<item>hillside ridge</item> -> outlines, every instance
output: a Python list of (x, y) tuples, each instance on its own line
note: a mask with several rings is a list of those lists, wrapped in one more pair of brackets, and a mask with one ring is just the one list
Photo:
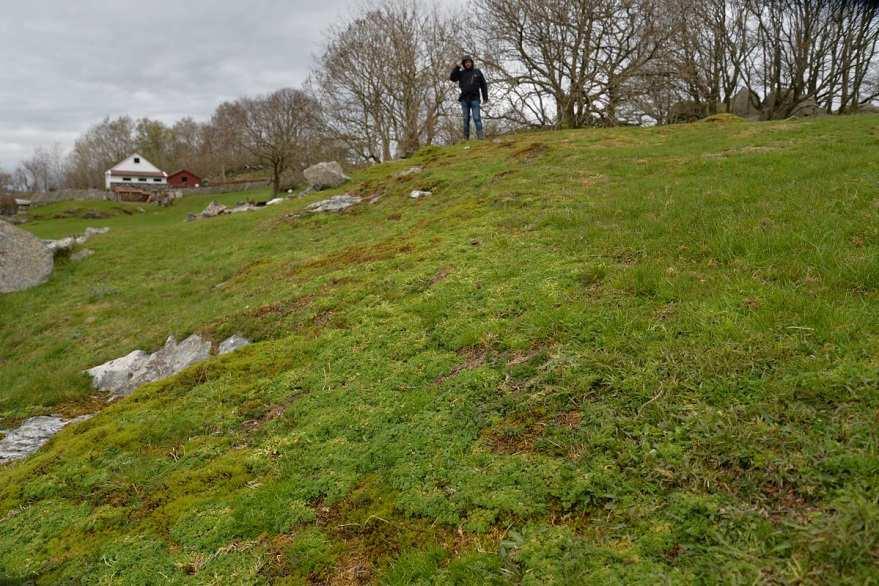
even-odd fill
[[(483, 142), (424, 148), (409, 159), (357, 170), (347, 185), (251, 213), (185, 222), (212, 199), (228, 205), (253, 195), (191, 196), (169, 208), (140, 211), (112, 202), (68, 202), (37, 208), (25, 228), (42, 238), (59, 238), (92, 226), (113, 228), (88, 243), (96, 253), (80, 263), (61, 261), (48, 283), (28, 292), (0, 296), (0, 352), (0, 412), (6, 428), (35, 415), (96, 416), (65, 428), (36, 455), (0, 469), (0, 581), (147, 583), (699, 583), (703, 582), (864, 583), (879, 579), (879, 483), (875, 418), (879, 408), (879, 222), (879, 117), (865, 115), (814, 120), (524, 133)], [(255, 343), (145, 386), (109, 406), (82, 371), (132, 351), (196, 333), (215, 342), (240, 334)], [(364, 200), (342, 213), (306, 214), (307, 205), (346, 192)], [(412, 200), (413, 189), (432, 193)]]

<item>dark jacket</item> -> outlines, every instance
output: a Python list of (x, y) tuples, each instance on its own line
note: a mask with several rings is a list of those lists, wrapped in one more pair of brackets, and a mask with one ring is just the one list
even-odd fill
[(458, 65), (451, 73), (450, 77), (450, 81), (457, 82), (461, 90), (459, 101), (472, 101), (480, 99), (480, 91), (482, 96), (482, 101), (488, 101), (488, 86), (483, 74), (478, 68), (465, 69)]

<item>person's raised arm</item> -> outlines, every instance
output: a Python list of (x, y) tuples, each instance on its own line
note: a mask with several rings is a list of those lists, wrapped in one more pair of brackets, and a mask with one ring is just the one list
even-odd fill
[(461, 70), (461, 66), (457, 64), (456, 64), (453, 69), (450, 76), (450, 81), (454, 82), (458, 82), (460, 79)]

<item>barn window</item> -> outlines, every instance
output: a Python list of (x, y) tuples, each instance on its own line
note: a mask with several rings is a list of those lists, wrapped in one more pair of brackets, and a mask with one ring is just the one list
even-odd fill
[(154, 182), (161, 182), (161, 179), (157, 178), (156, 179), (155, 177)]
[(128, 182), (132, 181), (132, 179), (128, 177), (124, 177), (123, 180), (123, 181)]
[(141, 160), (139, 157), (135, 157), (134, 159), (134, 163), (137, 164), (139, 164)]
[(181, 180), (183, 183), (187, 183), (188, 181), (188, 177), (186, 176), (182, 176)]
[(147, 180), (147, 178), (139, 178), (139, 181), (142, 182), (146, 182)]

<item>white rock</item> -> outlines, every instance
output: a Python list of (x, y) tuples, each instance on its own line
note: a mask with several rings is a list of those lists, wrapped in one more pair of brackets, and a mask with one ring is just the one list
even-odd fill
[(109, 392), (115, 395), (128, 395), (141, 385), (173, 375), (189, 366), (207, 359), (210, 355), (211, 343), (194, 334), (178, 344), (173, 336), (168, 337), (164, 346), (152, 354), (137, 350), (123, 357), (85, 371), (93, 378), (93, 386), (97, 389)]
[(67, 237), (56, 240), (45, 240), (43, 241), (47, 248), (55, 255), (57, 255), (63, 252), (68, 252), (76, 245), (76, 239), (73, 237)]
[(223, 341), (219, 346), (218, 353), (221, 355), (229, 353), (251, 344), (251, 341), (241, 336), (236, 334)]
[(79, 262), (93, 255), (94, 251), (90, 249), (82, 249), (71, 255), (70, 259), (75, 262)]
[(258, 209), (258, 207), (250, 204), (242, 204), (229, 209), (225, 213), (235, 214), (239, 213), (243, 213), (253, 211)]
[(6, 432), (0, 443), (0, 464), (24, 458), (36, 451), (46, 443), (54, 435), (66, 426), (89, 418), (91, 416), (84, 416), (69, 420), (65, 420), (59, 417), (51, 416), (37, 416), (24, 421), (18, 428)]
[(432, 192), (428, 191), (415, 190), (410, 193), (410, 198), (414, 199), (418, 199), (432, 195)]
[(167, 377), (177, 373), (191, 365), (207, 359), (210, 355), (211, 343), (202, 339), (198, 334), (194, 334), (178, 344), (173, 336), (169, 336), (164, 347), (152, 354), (140, 368), (134, 372), (128, 384), (118, 394), (129, 394), (141, 385)]
[(5, 293), (25, 290), (43, 283), (50, 277), (54, 265), (53, 254), (43, 242), (35, 236), (8, 223), (0, 221), (0, 293)]
[(135, 373), (143, 367), (149, 357), (147, 353), (141, 350), (136, 350), (123, 357), (118, 358), (92, 368), (86, 371), (92, 378), (92, 384), (95, 389), (113, 393), (119, 392), (128, 386)]
[(334, 212), (341, 211), (361, 202), (361, 198), (348, 194), (334, 196), (326, 200), (315, 202), (306, 207), (307, 211), (312, 213), (329, 212)]
[(320, 190), (337, 187), (347, 182), (350, 178), (345, 175), (341, 166), (337, 161), (330, 162), (322, 162), (312, 166), (304, 170), (303, 174), (311, 187), (316, 190)]
[(271, 206), (279, 204), (285, 201), (285, 198), (274, 198), (266, 203), (266, 206)]
[(398, 178), (403, 178), (418, 174), (423, 171), (423, 167), (419, 166), (413, 166), (394, 175)]
[(84, 232), (83, 236), (88, 239), (94, 236), (108, 233), (110, 231), (109, 227), (96, 228), (92, 227), (87, 227)]
[(205, 218), (208, 218), (217, 216), (227, 212), (227, 208), (226, 206), (215, 201), (211, 201), (207, 207), (202, 211), (200, 215)]

